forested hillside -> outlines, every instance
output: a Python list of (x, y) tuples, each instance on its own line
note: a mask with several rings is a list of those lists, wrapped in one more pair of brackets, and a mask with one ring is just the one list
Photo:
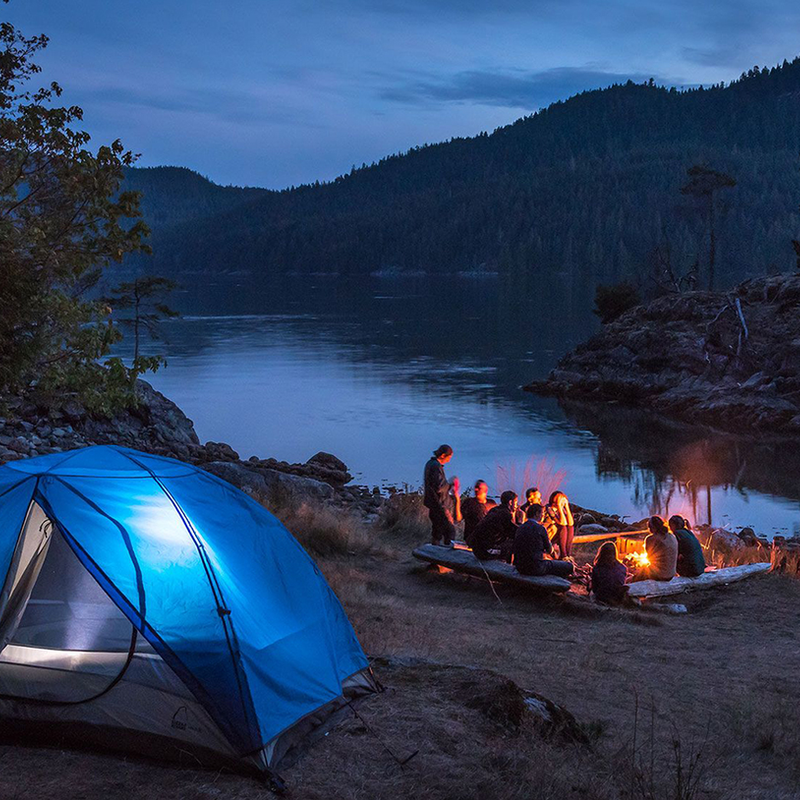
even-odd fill
[(273, 192), (219, 187), (186, 170), (131, 170), (129, 184), (145, 193), (144, 210), (154, 229), (152, 269), (161, 273), (250, 271), (256, 274), (323, 272), (346, 274), (405, 271), (439, 273), (497, 271), (531, 285), (542, 272), (564, 272), (585, 285), (644, 275), (652, 249), (669, 245), (675, 268), (683, 270), (698, 259), (702, 277), (707, 257), (707, 220), (697, 205), (680, 193), (689, 166), (702, 163), (734, 177), (738, 185), (719, 193), (717, 211), (717, 269), (721, 286), (749, 275), (794, 268), (791, 240), (800, 234), (800, 59), (772, 69), (755, 69), (729, 85), (683, 91), (632, 83), (580, 94), (491, 133), (418, 148), (354, 170), (332, 182)]
[(124, 189), (141, 192), (141, 209), (146, 220), (154, 231), (161, 231), (165, 228), (186, 221), (203, 219), (270, 193), (264, 189), (220, 186), (191, 170), (183, 167), (154, 167), (150, 168), (133, 168), (126, 170)]

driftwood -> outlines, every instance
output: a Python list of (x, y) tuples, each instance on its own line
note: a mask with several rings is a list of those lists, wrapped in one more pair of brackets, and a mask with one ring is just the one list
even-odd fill
[(668, 581), (645, 580), (631, 584), (628, 593), (628, 597), (644, 598), (668, 596), (685, 592), (694, 591), (725, 585), (759, 574), (767, 572), (771, 567), (771, 563), (754, 563), (709, 571), (697, 578), (675, 577)]
[(479, 561), (471, 551), (463, 549), (452, 549), (426, 544), (414, 550), (412, 554), (415, 558), (473, 576), (510, 583), (532, 589), (547, 592), (567, 592), (572, 584), (566, 579), (550, 575), (538, 577), (521, 575), (513, 566), (502, 561), (495, 560)]
[(650, 532), (646, 530), (622, 531), (608, 531), (604, 533), (592, 534), (576, 534), (573, 540), (573, 544), (581, 544), (623, 538), (636, 538)]

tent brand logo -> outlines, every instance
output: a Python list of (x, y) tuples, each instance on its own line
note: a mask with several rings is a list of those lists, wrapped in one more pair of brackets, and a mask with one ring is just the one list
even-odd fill
[(182, 706), (177, 709), (172, 718), (171, 727), (180, 730), (186, 730), (188, 721), (188, 712), (186, 706)]

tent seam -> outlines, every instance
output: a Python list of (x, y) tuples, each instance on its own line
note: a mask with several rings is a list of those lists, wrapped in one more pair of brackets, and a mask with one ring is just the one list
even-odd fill
[[(256, 739), (260, 742), (262, 738), (260, 727), (244, 672), (238, 642), (233, 622), (229, 617), (230, 612), (225, 603), (225, 599), (217, 577), (205, 551), (205, 546), (199, 540), (199, 536), (178, 503), (157, 475), (148, 467), (120, 448), (119, 453), (149, 473), (162, 492), (170, 501), (178, 515), (197, 550), (215, 601), (225, 636), (240, 694), (240, 700), (246, 720), (249, 720)], [(245, 698), (245, 684), (247, 688), (246, 694), (252, 708), (248, 708)], [(232, 636), (235, 646), (231, 641)]]

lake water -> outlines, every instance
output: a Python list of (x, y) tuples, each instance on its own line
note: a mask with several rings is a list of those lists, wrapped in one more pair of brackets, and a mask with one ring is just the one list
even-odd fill
[(420, 485), (423, 465), (434, 448), (445, 441), (456, 450), (447, 474), (457, 474), (465, 485), (481, 477), (497, 492), (510, 487), (518, 491), (535, 482), (548, 491), (558, 484), (578, 504), (639, 519), (650, 513), (686, 513), (692, 520), (736, 527), (748, 525), (766, 533), (797, 531), (800, 520), (800, 446), (793, 444), (742, 439), (677, 425), (619, 408), (566, 405), (521, 391), (523, 383), (546, 375), (560, 356), (597, 329), (587, 292), (567, 283), (537, 286), (521, 292), (490, 279), (337, 279), (289, 278), (258, 286), (231, 283), (205, 284), (176, 294), (172, 301), (186, 316), (162, 327), (166, 340), (155, 346), (168, 357), (168, 367), (151, 378), (154, 386), (180, 405), (193, 420), (201, 440), (227, 441), (245, 458), (252, 455), (302, 462), (320, 449), (336, 454), (348, 464), (358, 482), (383, 486)]

